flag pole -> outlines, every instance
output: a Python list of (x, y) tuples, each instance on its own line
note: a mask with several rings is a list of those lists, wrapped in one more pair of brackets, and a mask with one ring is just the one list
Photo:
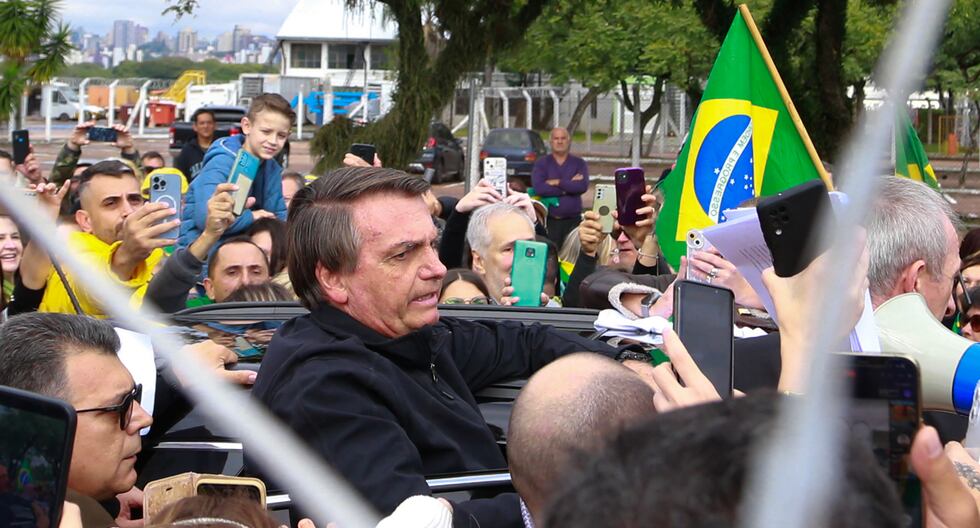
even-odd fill
[(739, 4), (739, 10), (749, 31), (759, 50), (761, 55), (788, 110), (789, 114), (820, 177), (830, 191), (834, 189), (832, 179), (825, 169), (819, 157), (779, 74), (757, 27), (746, 4)]

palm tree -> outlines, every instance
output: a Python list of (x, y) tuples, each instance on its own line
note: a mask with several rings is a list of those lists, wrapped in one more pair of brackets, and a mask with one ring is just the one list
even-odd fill
[(19, 112), (22, 96), (29, 86), (47, 82), (65, 65), (67, 56), (72, 49), (70, 41), (70, 28), (59, 19), (60, 0), (2, 0), (0, 5), (0, 68), (2, 75), (0, 82), (0, 119), (6, 119), (13, 113), (17, 121), (17, 128), (21, 127)]

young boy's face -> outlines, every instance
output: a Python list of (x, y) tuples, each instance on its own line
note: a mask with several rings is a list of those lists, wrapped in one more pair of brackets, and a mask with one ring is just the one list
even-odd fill
[(247, 117), (242, 118), (242, 132), (246, 135), (245, 146), (247, 151), (265, 161), (273, 158), (282, 150), (288, 137), (291, 126), (290, 120), (285, 115), (271, 111), (261, 111), (256, 114), (255, 119), (251, 120)]

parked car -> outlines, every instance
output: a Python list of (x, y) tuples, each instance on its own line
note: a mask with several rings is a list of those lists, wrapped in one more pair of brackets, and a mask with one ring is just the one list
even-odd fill
[[(205, 106), (205, 108), (214, 112), (215, 122), (214, 139), (241, 134), (241, 120), (247, 113), (247, 108), (238, 106)], [(180, 121), (174, 123), (169, 129), (169, 149), (174, 150), (180, 150), (188, 142), (194, 140), (196, 136), (190, 121)], [(276, 159), (283, 167), (287, 167), (290, 148), (289, 139)]]
[(464, 153), (460, 140), (454, 137), (450, 129), (444, 123), (434, 122), (429, 126), (429, 135), (419, 158), (409, 165), (409, 172), (422, 173), (429, 169), (433, 169), (431, 183), (436, 184), (453, 179), (462, 180), (464, 169)]
[[(482, 160), (488, 157), (502, 157), (507, 159), (507, 177), (516, 186), (531, 187), (530, 179), (534, 164), (537, 159), (548, 154), (548, 148), (539, 134), (535, 131), (523, 128), (500, 128), (491, 130), (487, 136), (480, 152), (480, 159)], [(482, 177), (483, 166), (481, 162), (479, 170)]]

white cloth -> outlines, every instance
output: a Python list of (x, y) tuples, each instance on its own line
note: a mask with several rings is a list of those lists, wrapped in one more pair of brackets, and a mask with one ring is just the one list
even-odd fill
[(377, 524), (376, 528), (452, 528), (452, 514), (443, 502), (431, 496), (417, 495), (408, 498), (401, 503), (392, 514), (384, 518)]
[[(134, 378), (135, 383), (143, 385), (141, 405), (148, 414), (153, 415), (157, 374), (153, 349), (149, 336), (116, 327), (115, 330), (120, 339), (121, 345), (118, 355), (120, 360)], [(147, 427), (140, 431), (140, 435), (146, 435), (151, 428)]]
[(652, 345), (659, 345), (663, 343), (661, 333), (672, 326), (668, 320), (658, 316), (631, 320), (621, 314), (617, 310), (605, 309), (600, 312), (598, 317), (594, 324), (596, 331), (603, 333), (603, 337), (624, 337)]

